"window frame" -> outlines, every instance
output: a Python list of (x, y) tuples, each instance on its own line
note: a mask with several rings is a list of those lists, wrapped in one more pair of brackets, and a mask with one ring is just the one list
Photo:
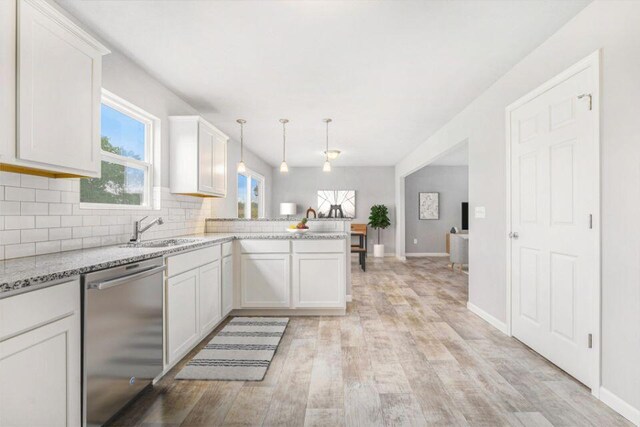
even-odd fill
[(145, 128), (145, 160), (139, 160), (129, 157), (119, 155), (105, 151), (100, 146), (100, 166), (104, 160), (113, 163), (143, 171), (146, 177), (144, 186), (143, 203), (139, 205), (116, 204), (110, 203), (80, 202), (80, 209), (118, 209), (141, 210), (150, 210), (159, 208), (155, 202), (154, 182), (155, 166), (155, 150), (160, 133), (160, 120), (156, 117), (137, 106), (107, 90), (102, 87), (101, 94), (101, 103), (143, 124)]
[[(251, 180), (252, 178), (260, 181), (261, 190), (259, 196), (259, 210), (257, 219), (261, 219), (265, 218), (265, 205), (266, 181), (264, 176), (247, 168), (245, 172), (236, 172), (236, 218), (240, 219), (251, 219)], [(245, 207), (245, 214), (244, 218), (239, 217), (238, 199), (239, 193), (238, 194), (239, 178), (241, 175), (247, 177), (247, 192), (246, 194), (249, 208)]]

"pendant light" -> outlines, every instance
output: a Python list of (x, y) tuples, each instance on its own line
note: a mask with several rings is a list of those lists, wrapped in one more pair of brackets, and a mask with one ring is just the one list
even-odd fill
[(236, 122), (240, 124), (241, 151), (240, 153), (241, 157), (237, 167), (237, 172), (242, 173), (246, 172), (246, 168), (245, 164), (243, 160), (243, 127), (246, 122), (246, 120), (242, 119), (237, 119)]
[(327, 118), (323, 120), (325, 122), (326, 126), (326, 143), (325, 158), (325, 162), (323, 166), (323, 171), (326, 172), (331, 172), (331, 165), (329, 161), (329, 123), (333, 120), (329, 118)]
[(288, 167), (286, 161), (286, 130), (285, 125), (290, 121), (287, 119), (279, 119), (280, 123), (282, 123), (283, 131), (283, 160), (280, 166), (280, 172), (283, 173), (287, 173), (288, 171)]

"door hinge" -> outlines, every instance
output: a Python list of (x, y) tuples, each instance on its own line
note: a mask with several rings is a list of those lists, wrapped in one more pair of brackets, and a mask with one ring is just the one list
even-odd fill
[(588, 334), (588, 347), (589, 349), (593, 348), (593, 336), (590, 332), (590, 334)]
[(591, 214), (589, 214), (589, 229), (593, 229), (593, 215)]
[(580, 96), (579, 94), (577, 98), (580, 99), (587, 97), (588, 97), (589, 101), (588, 108), (590, 112), (592, 109), (592, 95), (590, 94), (581, 94)]

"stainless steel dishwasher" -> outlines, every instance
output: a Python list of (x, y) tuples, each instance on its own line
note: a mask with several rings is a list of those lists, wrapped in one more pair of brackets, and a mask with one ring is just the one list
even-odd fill
[(163, 368), (163, 275), (164, 267), (162, 257), (121, 266), (83, 275), (83, 413), (85, 426), (99, 426), (105, 423), (159, 375)]

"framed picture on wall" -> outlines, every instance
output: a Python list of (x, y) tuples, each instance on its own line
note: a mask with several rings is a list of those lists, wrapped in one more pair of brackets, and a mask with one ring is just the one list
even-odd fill
[(419, 192), (419, 220), (435, 220), (439, 219), (439, 192)]

